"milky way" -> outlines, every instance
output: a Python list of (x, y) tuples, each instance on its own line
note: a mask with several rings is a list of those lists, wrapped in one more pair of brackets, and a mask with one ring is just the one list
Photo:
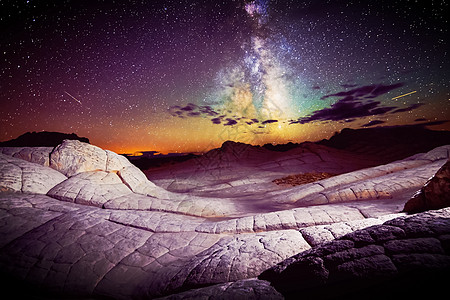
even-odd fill
[(204, 151), (218, 146), (227, 139), (255, 144), (297, 142), (322, 139), (345, 127), (353, 128), (418, 124), (427, 124), (434, 129), (450, 129), (449, 95), (448, 22), (443, 16), (449, 5), (444, 1), (293, 1), (260, 0), (250, 1), (88, 1), (66, 1), (18, 1), (1, 4), (1, 48), (0, 91), (2, 140), (11, 139), (27, 131), (60, 131), (89, 137), (92, 143), (119, 152), (132, 152), (138, 150), (157, 150), (165, 152)]

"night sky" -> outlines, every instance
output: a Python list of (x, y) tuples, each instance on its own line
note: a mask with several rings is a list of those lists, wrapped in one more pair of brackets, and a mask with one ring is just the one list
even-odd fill
[(449, 2), (441, 0), (413, 1), (348, 1), (328, 0), (308, 1), (246, 0), (224, 1), (69, 1), (8, 1), (1, 1), (0, 49), (0, 140), (9, 140), (27, 131), (58, 131), (88, 137), (92, 144), (121, 153), (148, 150), (167, 152), (205, 151), (220, 146), (226, 139), (254, 144), (312, 141), (327, 138), (344, 127), (355, 128), (417, 124), (426, 124), (432, 129), (450, 129), (450, 106), (448, 24), (444, 17)]

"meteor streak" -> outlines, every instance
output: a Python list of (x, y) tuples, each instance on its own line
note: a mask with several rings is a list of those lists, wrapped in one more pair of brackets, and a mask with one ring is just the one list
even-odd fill
[(404, 94), (401, 95), (393, 98), (390, 100), (393, 100), (406, 96), (416, 93), (418, 91), (414, 91)]
[(72, 99), (76, 101), (81, 105), (82, 105), (81, 101), (80, 101), (72, 95), (66, 91), (63, 92), (72, 98)]

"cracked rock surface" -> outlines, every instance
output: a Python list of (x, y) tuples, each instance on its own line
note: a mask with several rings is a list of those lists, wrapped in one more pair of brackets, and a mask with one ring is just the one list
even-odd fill
[[(302, 162), (302, 168), (309, 169), (315, 164), (329, 170), (337, 167), (339, 161), (350, 160), (349, 154), (322, 147), (292, 151), (275, 157), (276, 165), (272, 166), (265, 153), (246, 153), (243, 145), (229, 145), (215, 154), (221, 159), (219, 163), (206, 166), (202, 174), (196, 169), (183, 169), (185, 176), (179, 183), (193, 182), (193, 190), (181, 192), (168, 191), (152, 182), (125, 158), (110, 151), (76, 141), (67, 141), (55, 148), (0, 148), (0, 273), (4, 289), (13, 290), (19, 295), (61, 298), (166, 299), (219, 299), (236, 298), (259, 299), (282, 299), (298, 292), (307, 294), (313, 286), (339, 293), (331, 288), (337, 284), (367, 283), (369, 279), (382, 280), (409, 273), (447, 270), (449, 263), (450, 211), (446, 209), (409, 216), (400, 212), (408, 198), (447, 161), (450, 147), (446, 146), (390, 164), (362, 169), (301, 186), (280, 188), (271, 183), (280, 165), (292, 171), (292, 158)], [(247, 173), (253, 166), (236, 166), (232, 158), (238, 152), (268, 171), (257, 177)], [(356, 170), (364, 164), (358, 156), (348, 170)], [(219, 181), (223, 186), (223, 197), (213, 192)], [(172, 170), (176, 180), (182, 175)], [(160, 178), (166, 176), (168, 171), (161, 171)]]
[(67, 179), (66, 176), (52, 169), (33, 163), (28, 162), (20, 159), (2, 154), (0, 154), (0, 191), (7, 191), (40, 194), (46, 194), (51, 188)]

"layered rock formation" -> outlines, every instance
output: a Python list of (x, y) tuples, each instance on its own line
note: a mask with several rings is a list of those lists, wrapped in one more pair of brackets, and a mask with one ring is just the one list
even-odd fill
[[(411, 267), (419, 266), (417, 270), (441, 270), (448, 265), (449, 209), (407, 217), (399, 212), (410, 195), (447, 161), (450, 147), (446, 146), (387, 165), (369, 168), (295, 187), (278, 187), (266, 173), (259, 177), (258, 192), (251, 193), (252, 177), (245, 182), (244, 175), (254, 167), (250, 164), (238, 167), (243, 161), (233, 162), (234, 155), (247, 155), (249, 161), (257, 162), (274, 175), (283, 163), (282, 156), (276, 157), (273, 163), (257, 149), (247, 154), (230, 144), (228, 149), (216, 151), (200, 176), (198, 168), (183, 170), (189, 180), (181, 179), (183, 183), (192, 182), (194, 187), (203, 186), (209, 193), (174, 193), (154, 184), (122, 156), (79, 141), (66, 141), (54, 148), (0, 148), (0, 257), (0, 268), (5, 291), (12, 290), (17, 294), (28, 292), (43, 297), (142, 299), (164, 297), (175, 299), (206, 297), (213, 299), (233, 298), (276, 299), (293, 294), (279, 282), (290, 282), (298, 264), (312, 266), (299, 271), (310, 283), (326, 290), (335, 283), (334, 278), (346, 273), (347, 285), (359, 278), (371, 278), (386, 269), (389, 276), (399, 274)], [(326, 147), (283, 152), (291, 165), (296, 157), (299, 166), (306, 170), (314, 166), (334, 168), (333, 155), (339, 161), (346, 157), (347, 164), (361, 160), (343, 152), (333, 153)], [(213, 193), (219, 182), (226, 183), (229, 179), (236, 184)], [(207, 184), (199, 182), (212, 173), (216, 177)], [(331, 260), (321, 268), (320, 260)], [(326, 256), (336, 252), (334, 260)], [(300, 167), (286, 164), (287, 169)], [(213, 158), (221, 158), (215, 164)]]

